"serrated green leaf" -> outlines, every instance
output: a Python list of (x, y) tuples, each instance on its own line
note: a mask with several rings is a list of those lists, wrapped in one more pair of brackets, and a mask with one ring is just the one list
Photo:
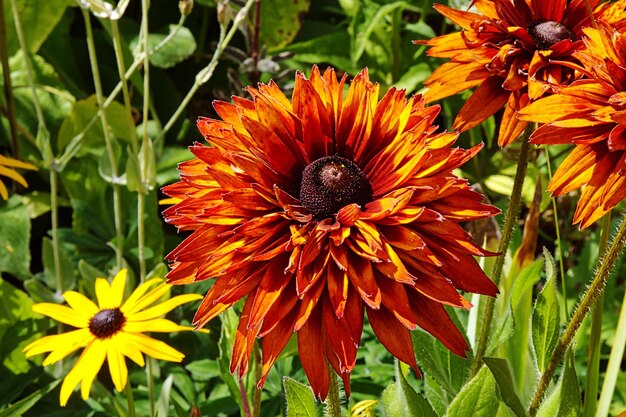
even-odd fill
[(275, 48), (281, 48), (289, 44), (296, 36), (300, 30), (302, 14), (306, 13), (309, 9), (310, 5), (310, 0), (264, 0), (261, 4), (260, 33), (259, 31), (259, 44), (270, 49)]
[(565, 367), (563, 373), (561, 385), (560, 404), (559, 411), (557, 417), (575, 417), (579, 416), (581, 409), (581, 397), (580, 388), (576, 372), (574, 358), (571, 350), (566, 354)]
[(289, 377), (284, 377), (283, 380), (286, 402), (287, 417), (316, 417), (317, 415), (314, 396), (313, 392), (309, 386), (300, 383)]
[(413, 390), (407, 381), (399, 368), (397, 361), (396, 363), (396, 381), (387, 387), (383, 392), (381, 397), (380, 404), (383, 413), (383, 417), (401, 417), (408, 416), (437, 417), (431, 406), (425, 398)]
[(560, 311), (556, 287), (556, 275), (553, 257), (544, 249), (544, 254), (546, 261), (546, 266), (547, 280), (545, 285), (538, 297), (535, 304), (532, 317), (532, 339), (537, 361), (538, 368), (541, 372), (545, 371), (548, 362), (556, 346), (560, 332)]
[(501, 358), (495, 358), (485, 357), (483, 360), (493, 375), (495, 379), (501, 400), (511, 409), (516, 416), (521, 417), (526, 417), (526, 412), (518, 395), (515, 389), (511, 373), (506, 360)]
[[(453, 396), (457, 394), (465, 382), (469, 371), (470, 360), (458, 356), (451, 353), (442, 343), (432, 336), (424, 331), (418, 330), (411, 333), (413, 339), (414, 351), (418, 364), (423, 370), (427, 378), (432, 378), (436, 380), (437, 384), (443, 388)], [(450, 316), (454, 319), (454, 315)]]
[(17, 402), (6, 409), (0, 411), (0, 417), (20, 417), (35, 405), (36, 405), (39, 400), (55, 388), (61, 381), (61, 379), (54, 381), (49, 384)]
[(515, 328), (515, 323), (513, 315), (510, 308), (506, 308), (505, 312), (500, 316), (494, 324), (487, 343), (486, 354), (490, 355), (513, 335)]
[(21, 203), (18, 196), (13, 196), (5, 203), (0, 203), (0, 272), (7, 272), (12, 274), (21, 279), (27, 279), (30, 275), (30, 264), (31, 256), (29, 247), (30, 243), (31, 222), (27, 207)]
[(451, 403), (446, 413), (447, 417), (492, 417), (496, 416), (499, 406), (499, 402), (497, 398), (495, 389), (496, 387), (495, 379), (487, 367), (482, 367), (478, 374), (465, 385)]

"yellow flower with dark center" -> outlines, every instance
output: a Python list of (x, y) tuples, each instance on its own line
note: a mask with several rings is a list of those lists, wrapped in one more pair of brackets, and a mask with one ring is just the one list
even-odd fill
[(575, 82), (552, 96), (544, 98), (523, 109), (520, 113), (522, 119), (546, 124), (537, 129), (531, 137), (531, 142), (538, 144), (575, 144), (574, 148), (556, 171), (548, 187), (554, 195), (562, 195), (584, 186), (574, 216), (574, 224), (580, 223), (580, 228), (586, 228), (602, 217), (626, 197), (626, 36), (609, 27), (601, 26), (599, 30), (586, 29), (585, 48), (574, 55), (582, 64), (580, 71), (585, 74), (585, 78)]
[(255, 338), (262, 338), (262, 383), (294, 331), (297, 335), (300, 360), (317, 397), (326, 397), (331, 379), (328, 364), (343, 378), (346, 392), (350, 393), (349, 374), (355, 366), (366, 311), (376, 337), (396, 357), (417, 369), (410, 331), (420, 326), (435, 336), (454, 353), (464, 356), (469, 346), (444, 309), (444, 304), (467, 309), (472, 305), (458, 293), (458, 289), (494, 296), (498, 291), (473, 258), (491, 254), (478, 247), (459, 223), (492, 216), (499, 212), (452, 172), (474, 156), (481, 146), (469, 150), (451, 147), (459, 134), (439, 131), (433, 124), (440, 108), (426, 107), (420, 95), (406, 99), (405, 91), (393, 88), (379, 99), (379, 85), (369, 81), (366, 69), (355, 77), (344, 96), (345, 76), (339, 80), (331, 68), (322, 73), (314, 66), (309, 79), (298, 72), (290, 101), (273, 82), (248, 89), (253, 100), (233, 97), (234, 104), (218, 101), (213, 104), (221, 120), (201, 118), (198, 127), (212, 147), (196, 144), (190, 148), (197, 158), (180, 164), (181, 181), (162, 190), (177, 203), (164, 211), (166, 221), (191, 234), (168, 256), (172, 268), (167, 281), (177, 285), (215, 278), (193, 321), (199, 328), (245, 297), (233, 350), (230, 372), (242, 376), (247, 370)]
[(506, 146), (518, 137), (526, 127), (527, 122), (516, 118), (516, 112), (535, 100), (569, 84), (582, 75), (570, 66), (575, 60), (571, 55), (582, 47), (583, 28), (592, 26), (586, 3), (593, 7), (594, 20), (607, 22), (621, 28), (625, 25), (624, 1), (600, 4), (600, 0), (476, 0), (471, 3), (480, 13), (458, 10), (442, 5), (435, 5), (436, 10), (461, 27), (461, 31), (414, 43), (430, 45), (428, 56), (445, 58), (450, 60), (438, 67), (425, 82), (428, 90), (423, 94), (427, 102), (438, 100), (477, 86), (456, 117), (453, 128), (462, 132), (473, 128), (504, 107), (503, 115), (498, 135), (498, 145)]
[(165, 343), (142, 334), (146, 332), (174, 332), (193, 329), (160, 317), (181, 305), (202, 298), (194, 293), (176, 296), (154, 306), (153, 304), (170, 292), (171, 286), (158, 278), (151, 279), (138, 286), (127, 299), (123, 302), (127, 270), (122, 270), (116, 275), (111, 284), (104, 278), (97, 278), (95, 286), (98, 305), (80, 293), (73, 291), (66, 291), (63, 295), (69, 306), (47, 303), (34, 304), (33, 311), (79, 329), (60, 334), (47, 336), (30, 343), (24, 350), (27, 357), (43, 353), (50, 352), (42, 364), (46, 366), (59, 361), (78, 349), (84, 348), (80, 356), (64, 380), (60, 394), (60, 405), (65, 406), (75, 387), (80, 383), (82, 398), (87, 400), (94, 379), (106, 359), (115, 388), (119, 391), (123, 390), (127, 383), (128, 372), (125, 357), (129, 358), (140, 366), (145, 364), (143, 354), (159, 359), (176, 362), (181, 362), (185, 355)]
[[(0, 176), (8, 177), (25, 187), (29, 186), (22, 175), (16, 171), (16, 168), (21, 169), (34, 170), (38, 169), (34, 165), (12, 158), (0, 155)], [(0, 197), (6, 201), (8, 198), (8, 189), (0, 178)]]

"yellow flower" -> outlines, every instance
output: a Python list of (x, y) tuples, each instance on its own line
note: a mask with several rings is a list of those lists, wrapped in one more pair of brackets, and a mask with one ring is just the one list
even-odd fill
[[(19, 168), (24, 169), (35, 170), (37, 169), (34, 165), (15, 159), (0, 155), (0, 176), (4, 176), (12, 179), (20, 184), (25, 187), (29, 187), (27, 183), (23, 176), (18, 173), (14, 168)], [(0, 178), (0, 195), (4, 200), (8, 200), (8, 190)]]
[(60, 397), (60, 406), (65, 406), (75, 387), (82, 382), (81, 393), (83, 400), (88, 398), (92, 384), (106, 357), (114, 386), (120, 392), (126, 387), (128, 372), (124, 356), (141, 366), (145, 366), (142, 352), (156, 359), (181, 362), (185, 355), (165, 343), (142, 334), (146, 332), (173, 332), (193, 329), (160, 317), (182, 304), (203, 298), (197, 294), (187, 294), (174, 297), (157, 305), (152, 305), (169, 291), (171, 286), (158, 278), (151, 279), (138, 286), (125, 302), (123, 300), (127, 272), (124, 268), (117, 274), (110, 285), (106, 278), (97, 278), (95, 287), (98, 305), (77, 291), (67, 291), (63, 295), (70, 307), (46, 302), (32, 306), (34, 311), (79, 329), (60, 334), (43, 337), (33, 342), (24, 349), (27, 358), (41, 353), (50, 352), (43, 363), (44, 367), (64, 358), (77, 349), (84, 348), (80, 356), (65, 378), (61, 388)]

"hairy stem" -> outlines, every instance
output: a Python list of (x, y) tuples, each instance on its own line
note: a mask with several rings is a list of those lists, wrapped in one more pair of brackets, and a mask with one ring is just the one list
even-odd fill
[(335, 372), (330, 363), (327, 363), (328, 369), (329, 369), (330, 383), (328, 395), (325, 401), (327, 414), (328, 417), (342, 417), (340, 400), (339, 387), (337, 376)]
[(532, 399), (529, 409), (529, 415), (532, 417), (536, 415), (551, 380), (557, 368), (572, 340), (588, 312), (604, 289), (607, 280), (626, 242), (626, 221), (622, 219), (619, 229), (602, 261), (593, 278), (560, 338), (545, 371), (541, 377)]
[[(497, 287), (500, 282), (504, 263), (510, 242), (513, 230), (517, 220), (520, 208), (522, 191), (527, 169), (531, 146), (529, 142), (529, 138), (535, 127), (533, 123), (529, 123), (521, 137), (521, 147), (510, 202), (506, 214), (500, 245), (498, 249), (500, 254), (495, 261), (491, 278)], [(495, 298), (491, 297), (486, 299), (483, 319), (475, 356), (470, 373), (470, 378), (476, 375), (483, 363), (482, 358), (485, 353), (492, 322), (495, 303)]]
[[(602, 326), (602, 321), (604, 306), (604, 295), (600, 294), (592, 310), (590, 337), (588, 347), (587, 370), (585, 389), (585, 397), (583, 410), (585, 416), (593, 416), (596, 410), (599, 384)], [(605, 253), (608, 245), (608, 241), (610, 233), (611, 213), (609, 212), (602, 219), (599, 242), (598, 257), (598, 268), (602, 261), (600, 255)]]

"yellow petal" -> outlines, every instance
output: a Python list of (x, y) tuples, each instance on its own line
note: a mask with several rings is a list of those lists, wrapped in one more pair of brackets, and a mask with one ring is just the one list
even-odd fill
[(81, 397), (85, 400), (89, 397), (90, 389), (94, 380), (102, 366), (106, 355), (105, 344), (100, 340), (96, 339), (92, 345), (91, 353), (86, 360), (85, 370), (83, 374), (83, 378), (81, 386)]
[(160, 318), (150, 320), (134, 322), (126, 322), (122, 331), (132, 333), (159, 332), (167, 332), (190, 331), (195, 329), (192, 327), (179, 325), (169, 320)]
[(127, 273), (127, 269), (122, 269), (115, 276), (111, 285), (111, 295), (112, 297), (111, 304), (119, 308), (122, 304), (124, 293), (126, 281)]
[(124, 303), (121, 307), (121, 312), (126, 313), (131, 310), (133, 310), (135, 305), (148, 290), (157, 283), (162, 282), (162, 279), (158, 278), (154, 278), (149, 280), (138, 286)]
[(166, 314), (175, 308), (186, 303), (202, 299), (204, 297), (199, 294), (184, 294), (172, 298), (162, 303), (148, 309), (133, 314), (128, 317), (128, 321), (138, 321), (147, 320), (162, 316)]
[(58, 336), (64, 336), (71, 335), (71, 338), (67, 338), (57, 345), (57, 346), (46, 358), (43, 363), (44, 367), (50, 365), (64, 358), (74, 351), (84, 347), (92, 341), (94, 337), (89, 331), (88, 329), (82, 329), (67, 333)]
[(181, 362), (185, 355), (161, 341), (151, 338), (140, 333), (136, 334), (128, 334), (128, 340), (132, 345), (146, 354), (156, 359), (159, 359), (176, 362)]
[(28, 185), (26, 181), (23, 176), (16, 171), (12, 169), (4, 167), (0, 165), (0, 175), (2, 175), (12, 179), (17, 182), (21, 184), (22, 186), (27, 187)]
[(99, 312), (98, 306), (91, 300), (82, 294), (74, 291), (66, 291), (63, 295), (65, 300), (73, 309), (82, 313), (86, 316), (91, 318)]
[(128, 333), (120, 332), (114, 336), (116, 340), (116, 345), (117, 347), (123, 355), (129, 358), (134, 362), (141, 367), (145, 366), (145, 362), (141, 352), (136, 346), (129, 342), (128, 337)]
[(127, 305), (126, 304), (122, 310), (126, 317), (132, 317), (136, 313), (151, 305), (159, 299), (169, 291), (171, 287), (169, 284), (163, 283), (146, 294), (136, 301), (133, 306)]
[(37, 167), (29, 163), (24, 162), (17, 159), (12, 158), (1, 155), (0, 156), (0, 165), (8, 166), (18, 168), (34, 170), (37, 170)]
[(79, 328), (84, 328), (88, 326), (89, 319), (90, 317), (80, 311), (75, 310), (66, 306), (50, 303), (41, 303), (33, 305), (32, 309), (33, 311), (49, 317), (57, 321)]
[(9, 199), (8, 198), (8, 191), (6, 187), (0, 179), (0, 196), (5, 200)]
[(116, 389), (120, 392), (125, 388), (127, 382), (128, 372), (124, 356), (122, 354), (117, 347), (117, 339), (111, 339), (104, 342), (107, 344), (106, 351), (110, 374)]
[(119, 305), (113, 305), (112, 303), (113, 297), (110, 284), (106, 278), (97, 278), (95, 284), (95, 290), (99, 308), (102, 309), (106, 309), (119, 307)]
[(86, 340), (85, 344), (89, 342), (91, 334), (88, 329), (80, 329), (61, 334), (45, 336), (32, 342), (23, 349), (24, 354), (28, 357), (47, 352), (51, 352), (68, 345), (72, 344), (81, 339)]

